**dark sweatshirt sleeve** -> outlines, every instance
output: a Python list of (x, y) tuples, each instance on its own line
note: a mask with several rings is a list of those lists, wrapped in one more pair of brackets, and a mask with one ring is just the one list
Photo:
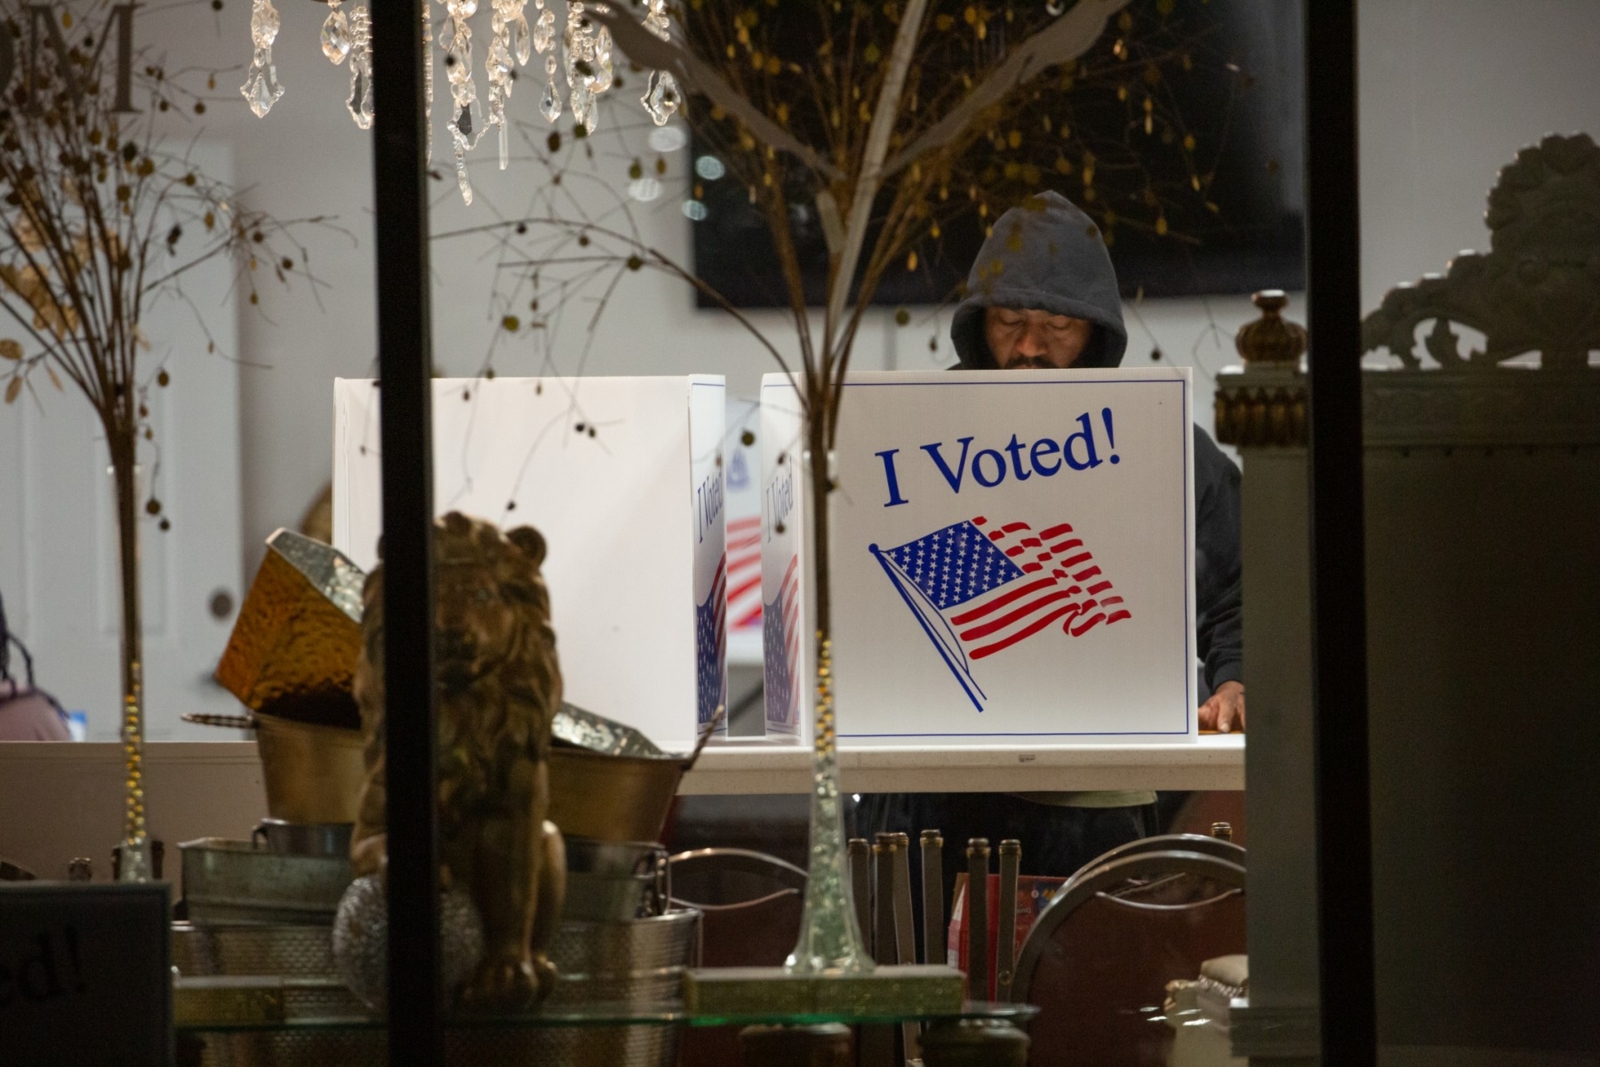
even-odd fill
[(1242, 681), (1242, 561), (1240, 543), (1240, 471), (1202, 429), (1194, 427), (1196, 512), (1196, 598), (1198, 653), (1203, 662), (1205, 679), (1212, 692), (1225, 681)]

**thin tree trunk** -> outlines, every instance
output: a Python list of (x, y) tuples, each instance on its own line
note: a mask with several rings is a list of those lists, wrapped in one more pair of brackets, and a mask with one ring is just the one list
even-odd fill
[(816, 676), (813, 753), (813, 788), (807, 889), (799, 941), (786, 966), (800, 973), (859, 973), (873, 968), (864, 947), (850, 893), (839, 784), (832, 669), (829, 546), (829, 507), (833, 473), (828, 447), (827, 403), (812, 404), (807, 422), (809, 500), (811, 504), (810, 547), (816, 582)]
[(829, 555), (830, 533), (829, 497), (832, 490), (832, 477), (826, 412), (832, 407), (824, 397), (821, 406), (808, 417), (806, 425), (807, 439), (810, 461), (806, 474), (810, 482), (808, 489), (813, 505), (811, 537), (811, 555), (816, 577), (816, 628), (821, 640), (831, 634), (831, 560)]

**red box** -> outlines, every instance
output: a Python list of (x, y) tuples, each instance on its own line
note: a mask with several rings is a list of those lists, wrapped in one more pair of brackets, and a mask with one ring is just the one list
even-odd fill
[[(1065, 877), (1019, 876), (1015, 905), (1016, 914), (1015, 951), (1019, 952), (1029, 930), (1051, 901), (1057, 889), (1067, 881)], [(960, 969), (964, 974), (968, 972), (968, 947), (965, 933), (968, 917), (967, 874), (957, 875), (947, 942), (947, 963)], [(990, 904), (987, 917), (989, 958), (988, 965), (989, 985), (980, 999), (994, 1000), (998, 956), (999, 922), (999, 874), (989, 874), (988, 879), (988, 897)]]

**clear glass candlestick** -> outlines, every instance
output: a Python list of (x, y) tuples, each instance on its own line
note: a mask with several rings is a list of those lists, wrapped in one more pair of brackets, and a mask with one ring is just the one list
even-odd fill
[[(847, 843), (843, 828), (837, 745), (831, 640), (825, 628), (816, 634), (817, 647), (808, 877), (799, 941), (784, 967), (793, 974), (860, 974), (872, 971), (874, 964), (866, 951), (856, 916), (848, 872)], [(807, 500), (813, 534), (810, 543), (817, 554), (827, 553), (826, 520), (828, 500), (808, 491)], [(809, 453), (803, 460), (808, 485), (814, 486)], [(831, 453), (828, 460), (829, 483), (834, 478), (835, 462)]]

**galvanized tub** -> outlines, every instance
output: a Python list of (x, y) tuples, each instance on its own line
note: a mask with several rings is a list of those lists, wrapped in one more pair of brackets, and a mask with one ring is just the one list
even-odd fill
[(548, 948), (548, 956), (562, 975), (622, 974), (690, 965), (698, 959), (701, 912), (690, 909), (678, 909), (662, 915), (628, 922), (563, 921), (558, 927)]
[(256, 848), (250, 843), (218, 838), (203, 838), (181, 844), (185, 899), (189, 921), (197, 923), (240, 922), (298, 924), (331, 924), (340, 898), (353, 879), (349, 857), (289, 855)]

